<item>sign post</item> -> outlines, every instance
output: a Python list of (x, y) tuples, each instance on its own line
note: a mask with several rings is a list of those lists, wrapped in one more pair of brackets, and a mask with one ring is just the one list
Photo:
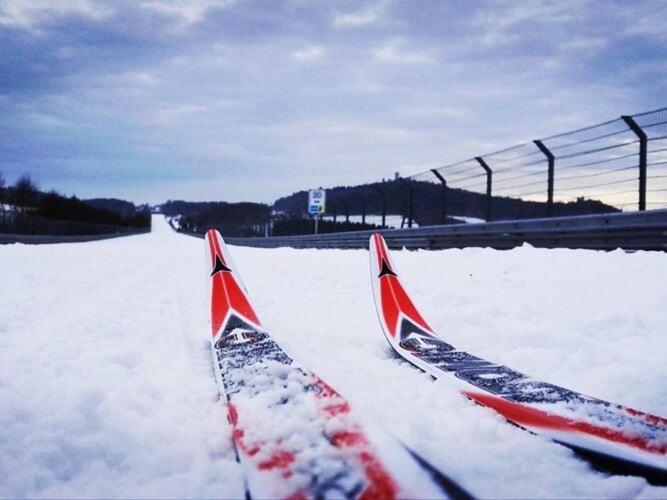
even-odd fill
[(308, 202), (308, 213), (314, 217), (315, 230), (315, 234), (318, 234), (318, 222), (319, 216), (325, 212), (326, 200), (326, 193), (324, 189), (320, 188), (318, 189), (314, 189), (309, 191)]

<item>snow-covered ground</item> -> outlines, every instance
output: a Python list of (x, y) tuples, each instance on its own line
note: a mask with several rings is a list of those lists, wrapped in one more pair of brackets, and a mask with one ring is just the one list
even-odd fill
[[(98, 242), (39, 246), (11, 245), (0, 248), (0, 497), (234, 497), (242, 495), (242, 484), (230, 442), (230, 430), (223, 405), (219, 403), (210, 360), (202, 240), (176, 234), (157, 215), (153, 233)], [(481, 497), (666, 498), (667, 488), (652, 487), (641, 478), (606, 475), (595, 471), (565, 448), (506, 424), (502, 418), (465, 400), (445, 378), (437, 382), (394, 356), (379, 329), (370, 289), (367, 251), (229, 248), (267, 329), (295, 358), (333, 385), (363, 417), (382, 426)], [(432, 326), (454, 345), (545, 380), (612, 401), (667, 416), (667, 344), (664, 339), (667, 316), (663, 286), (667, 279), (667, 254), (549, 250), (525, 247), (509, 251), (477, 249), (393, 253), (404, 283)]]
[[(389, 228), (400, 228), (402, 223), (407, 228), (407, 221), (401, 215), (391, 214), (387, 214), (385, 218), (385, 225)], [(479, 223), (486, 222), (482, 219), (473, 217), (454, 215), (449, 215), (453, 218), (455, 218), (465, 223)], [(378, 226), (382, 226), (382, 216), (372, 214), (366, 216), (365, 221), (368, 224), (374, 224)], [(362, 215), (349, 215), (349, 221), (355, 223), (362, 223)], [(337, 220), (338, 222), (345, 221), (345, 215), (338, 215)], [(329, 215), (325, 215), (322, 219), (333, 221), (333, 216)], [(420, 227), (414, 220), (412, 227)]]
[[(400, 228), (402, 223), (407, 226), (407, 220), (405, 220), (403, 216), (394, 214), (387, 214), (385, 217), (385, 225), (389, 228)], [(382, 216), (380, 215), (369, 214), (365, 218), (365, 222), (368, 224), (374, 224), (378, 226), (382, 226)], [(349, 221), (353, 223), (362, 223), (362, 215), (349, 215)], [(339, 222), (343, 222), (346, 220), (345, 215), (338, 215), (336, 220)], [(326, 220), (333, 221), (333, 215), (324, 215), (322, 219)], [(413, 221), (413, 227), (418, 227), (417, 223)]]
[(455, 215), (451, 215), (451, 217), (461, 220), (466, 223), (483, 223), (486, 221), (483, 219), (474, 217)]

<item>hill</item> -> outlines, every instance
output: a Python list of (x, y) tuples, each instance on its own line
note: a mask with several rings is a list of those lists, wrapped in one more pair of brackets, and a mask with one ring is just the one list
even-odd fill
[(161, 214), (172, 217), (177, 215), (184, 216), (190, 216), (201, 213), (220, 205), (228, 204), (224, 201), (214, 202), (193, 202), (178, 200), (169, 200), (160, 206)]
[[(408, 215), (408, 191), (405, 183), (399, 180), (394, 180), (360, 185), (335, 187), (327, 190), (327, 214), (371, 214), (378, 215), (382, 213), (383, 199), (386, 206), (386, 213)], [(406, 180), (412, 191), (414, 220), (420, 225), (440, 224), (442, 215), (442, 186), (431, 182)], [(470, 217), (482, 219), (486, 217), (486, 195), (470, 191), (449, 188), (446, 193), (447, 201), (447, 215), (454, 217)], [(516, 219), (548, 216), (546, 203), (506, 197), (492, 197), (493, 219)], [(558, 216), (618, 212), (616, 208), (596, 200), (586, 200), (582, 198), (570, 203), (554, 202), (553, 215)], [(274, 204), (274, 210), (295, 216), (305, 213), (307, 202), (307, 191), (303, 190), (278, 199)]]
[(91, 199), (84, 199), (83, 202), (92, 207), (116, 213), (125, 216), (133, 215), (138, 210), (134, 203), (124, 200), (113, 198), (93, 198)]
[[(420, 226), (426, 225), (464, 223), (463, 218), (486, 219), (487, 209), (487, 198), (485, 194), (459, 189), (446, 189), (446, 214), (442, 208), (443, 189), (441, 185), (425, 181), (403, 180), (395, 180), (348, 186), (337, 186), (327, 190), (326, 213), (336, 220), (321, 221), (320, 232), (332, 232), (375, 228), (380, 226), (367, 223), (366, 216), (378, 216), (382, 214), (407, 217), (409, 213), (409, 188), (411, 192), (413, 221)], [(268, 222), (272, 228), (271, 234), (278, 235), (301, 234), (313, 232), (313, 227), (306, 210), (308, 195), (307, 190), (302, 190), (278, 199), (271, 205), (247, 202), (242, 203), (169, 201), (161, 206), (161, 212), (170, 217), (179, 216), (180, 227), (187, 231), (202, 232), (211, 227), (217, 227), (230, 236), (255, 236), (264, 234)], [(530, 201), (506, 197), (492, 197), (492, 216), (494, 220), (535, 218), (548, 216), (548, 208), (546, 202)], [(616, 208), (598, 201), (580, 198), (574, 202), (565, 203), (559, 202), (553, 204), (553, 216), (578, 215), (617, 212)], [(349, 216), (361, 216), (361, 222), (348, 220)]]

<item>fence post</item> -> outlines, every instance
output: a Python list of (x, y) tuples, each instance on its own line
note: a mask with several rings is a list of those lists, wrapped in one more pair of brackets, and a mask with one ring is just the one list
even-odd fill
[(646, 192), (647, 170), (647, 145), (648, 139), (646, 134), (631, 116), (623, 115), (621, 117), (628, 126), (637, 136), (639, 140), (639, 210), (643, 212), (646, 208)]
[(382, 227), (384, 228), (386, 225), (386, 196), (383, 190), (378, 187), (379, 186), (374, 185), (372, 186), (375, 191), (380, 194), (381, 199), (381, 203)]
[(482, 157), (475, 157), (475, 159), (486, 172), (486, 220), (487, 222), (491, 221), (492, 217), (492, 171), (491, 169)]
[(341, 198), (340, 202), (343, 206), (345, 210), (346, 223), (349, 223), (349, 216), (350, 212), (349, 209), (349, 205), (347, 201), (342, 199)]
[(362, 195), (360, 203), (362, 212), (362, 224), (365, 224), (366, 220), (366, 201), (364, 197)]
[(437, 169), (431, 169), (431, 171), (442, 184), (441, 193), (441, 224), (445, 225), (447, 217), (447, 184), (444, 178)]
[(408, 228), (412, 228), (413, 216), (413, 191), (409, 183), (405, 178), (399, 177), (399, 180), (405, 185), (407, 189), (408, 201)]
[(548, 162), (548, 176), (547, 199), (547, 213), (549, 217), (553, 217), (553, 201), (554, 179), (554, 175), (555, 157), (551, 151), (547, 148), (541, 140), (533, 140), (534, 143), (547, 158)]

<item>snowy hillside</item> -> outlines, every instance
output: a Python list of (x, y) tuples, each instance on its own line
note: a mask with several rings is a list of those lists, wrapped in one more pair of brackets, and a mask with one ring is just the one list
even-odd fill
[[(88, 243), (34, 246), (0, 245), (0, 497), (243, 497), (243, 486), (233, 452), (225, 408), (219, 401), (210, 360), (208, 314), (205, 298), (204, 241), (174, 233), (160, 216), (154, 216), (152, 234)], [(299, 362), (315, 371), (341, 393), (363, 417), (383, 427), (481, 497), (618, 497), (666, 498), (667, 488), (652, 487), (641, 478), (603, 475), (575, 457), (570, 450), (507, 424), (501, 417), (466, 400), (444, 379), (437, 382), (394, 356), (380, 330), (371, 295), (367, 251), (229, 248), (266, 328)], [(482, 249), (394, 252), (394, 260), (410, 293), (437, 332), (456, 346), (549, 382), (663, 416), (667, 415), (667, 345), (664, 331), (667, 320), (663, 287), (667, 280), (667, 257), (664, 253), (544, 250), (524, 247), (509, 251)]]

